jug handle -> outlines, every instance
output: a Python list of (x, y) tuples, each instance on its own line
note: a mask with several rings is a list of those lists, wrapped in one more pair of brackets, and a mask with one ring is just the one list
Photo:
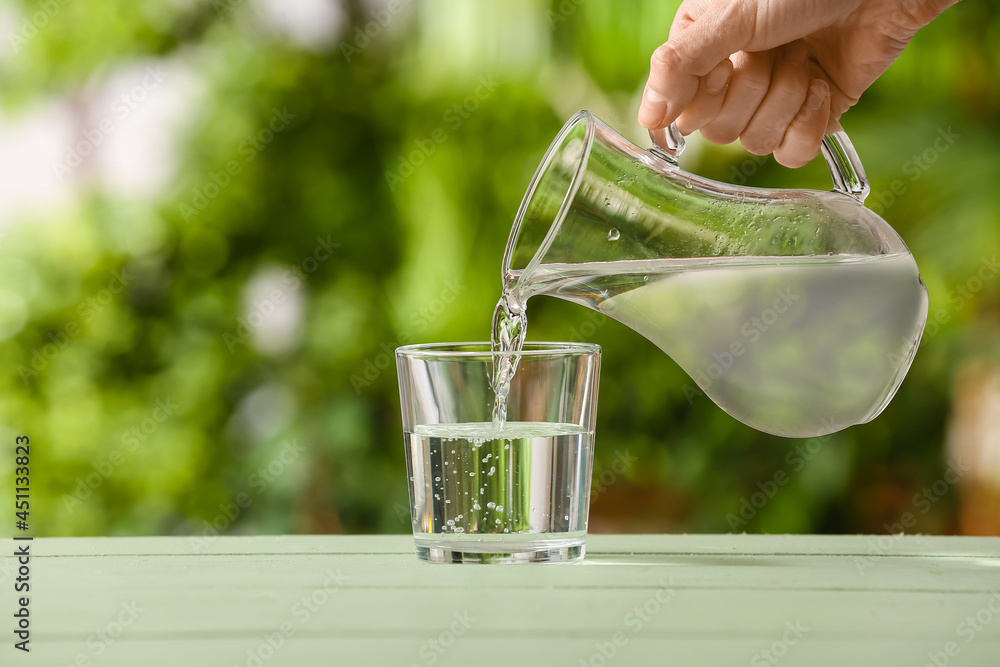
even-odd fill
[(829, 169), (834, 183), (834, 190), (850, 195), (863, 203), (870, 192), (870, 186), (864, 168), (852, 144), (845, 131), (841, 130), (830, 134), (825, 135), (822, 141), (821, 151)]
[[(863, 203), (871, 190), (863, 165), (845, 131), (841, 130), (824, 136), (821, 147), (821, 151), (829, 169), (834, 183), (834, 190), (851, 196)], [(653, 145), (649, 151), (676, 166), (678, 157), (682, 154), (685, 147), (685, 140), (672, 122), (668, 127), (648, 131)]]

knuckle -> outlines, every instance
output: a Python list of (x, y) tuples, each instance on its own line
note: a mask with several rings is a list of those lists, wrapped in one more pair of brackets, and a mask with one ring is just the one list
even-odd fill
[(742, 87), (747, 91), (755, 96), (763, 97), (771, 86), (771, 81), (769, 76), (753, 74), (746, 74), (741, 82)]
[(815, 118), (819, 110), (812, 107), (804, 107), (791, 121), (788, 127), (791, 129), (801, 129), (808, 126)]
[(773, 129), (777, 132), (781, 132), (783, 134), (798, 115), (799, 109), (794, 108), (784, 110), (784, 112), (780, 114), (773, 125)]
[(668, 42), (656, 48), (651, 57), (651, 67), (664, 67), (670, 69), (681, 69), (683, 66), (683, 60), (675, 47), (672, 43)]
[(797, 108), (806, 100), (808, 93), (808, 81), (796, 76), (788, 76), (780, 77), (773, 81), (770, 87), (773, 95), (777, 95), (784, 100), (791, 100)]
[(770, 87), (774, 66), (773, 59), (768, 55), (755, 52), (741, 52), (742, 57), (733, 59), (735, 69), (734, 76), (744, 88), (757, 92), (765, 91)]

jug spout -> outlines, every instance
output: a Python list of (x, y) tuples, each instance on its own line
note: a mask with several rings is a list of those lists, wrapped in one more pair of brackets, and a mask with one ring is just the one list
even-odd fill
[(862, 205), (868, 188), (861, 165), (847, 137), (829, 137), (824, 152), (836, 180), (833, 192), (758, 189), (720, 183), (684, 172), (673, 159), (684, 146), (678, 135), (664, 147), (647, 150), (635, 146), (591, 114), (582, 110), (565, 125), (547, 152), (523, 200), (505, 252), (503, 274), (505, 291), (524, 303), (533, 295), (546, 294), (579, 303), (616, 319), (655, 343), (688, 373), (698, 388), (733, 416), (758, 429), (784, 436), (812, 437), (870, 420), (888, 403), (909, 367), (926, 318), (927, 296), (915, 264), (902, 239), (883, 219)]

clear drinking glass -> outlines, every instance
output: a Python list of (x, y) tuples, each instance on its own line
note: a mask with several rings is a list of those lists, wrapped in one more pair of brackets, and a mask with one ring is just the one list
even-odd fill
[(491, 420), (494, 401), (492, 382), (494, 363), (504, 352), (493, 352), (489, 343), (407, 345), (396, 350), (413, 532), (418, 558), (433, 562), (488, 562), (492, 563), (569, 561), (583, 558), (588, 520), (601, 347), (596, 345), (569, 343), (526, 343), (519, 354), (508, 398), (506, 424), (498, 431)]

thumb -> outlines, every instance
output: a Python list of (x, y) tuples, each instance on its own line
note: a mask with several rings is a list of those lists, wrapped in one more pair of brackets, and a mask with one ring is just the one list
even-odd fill
[(756, 15), (755, 2), (715, 0), (693, 21), (689, 15), (676, 21), (669, 40), (654, 51), (651, 59), (650, 72), (639, 113), (639, 124), (652, 128), (665, 127), (675, 120), (691, 101), (698, 90), (699, 80), (732, 54), (745, 48), (752, 41)]
[[(667, 45), (671, 45), (682, 65), (698, 76), (706, 74), (723, 60), (738, 51), (762, 51), (795, 41), (828, 26), (857, 9), (864, 0), (816, 0), (812, 2), (797, 0), (715, 0), (704, 5), (704, 10), (696, 5), (693, 11), (681, 10), (675, 18)], [(941, 4), (950, 0), (935, 0)]]
[(747, 50), (753, 38), (758, 16), (757, 2), (744, 0), (715, 0), (697, 17), (681, 23), (676, 31), (672, 30), (668, 42), (660, 48), (669, 47), (675, 54), (675, 64), (687, 74), (701, 77), (709, 72), (723, 60), (740, 50)]

